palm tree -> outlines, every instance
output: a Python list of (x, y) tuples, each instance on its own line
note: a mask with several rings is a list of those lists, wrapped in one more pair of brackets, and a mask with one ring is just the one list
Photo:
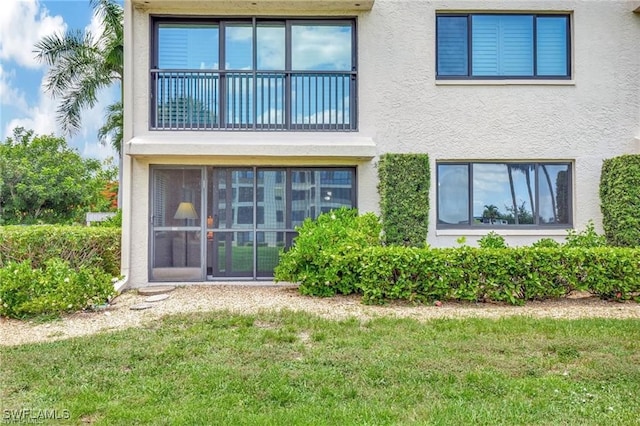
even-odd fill
[(499, 218), (500, 214), (498, 207), (492, 204), (483, 206), (485, 207), (485, 208), (483, 212), (483, 218), (488, 219), (490, 224), (494, 222), (492, 221), (498, 218)]
[(120, 152), (121, 144), (123, 137), (123, 105), (121, 101), (119, 101), (107, 107), (107, 112), (105, 124), (98, 130), (98, 139), (104, 144), (109, 137), (112, 142), (113, 146), (116, 151)]
[[(95, 15), (102, 20), (101, 34), (94, 34), (87, 30), (70, 31), (65, 34), (55, 34), (43, 37), (35, 46), (36, 60), (49, 66), (45, 88), (55, 98), (60, 98), (60, 103), (56, 110), (58, 122), (65, 133), (71, 135), (77, 133), (81, 126), (81, 112), (96, 105), (98, 91), (119, 82), (122, 96), (123, 64), (123, 8), (113, 0), (89, 0)], [(99, 139), (104, 145), (108, 136), (112, 136), (111, 143), (115, 150), (120, 154), (122, 145), (122, 105), (121, 101), (109, 106), (106, 124), (99, 130)]]

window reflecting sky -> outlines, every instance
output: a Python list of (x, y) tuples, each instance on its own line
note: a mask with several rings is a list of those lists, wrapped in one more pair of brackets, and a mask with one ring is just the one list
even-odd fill
[[(308, 25), (292, 24), (291, 61), (293, 70), (352, 71), (352, 26), (348, 24), (328, 24)], [(160, 23), (158, 34), (158, 68), (163, 69), (218, 69), (220, 56), (218, 51), (220, 31), (218, 25), (212, 24)], [(258, 23), (256, 30), (257, 60), (256, 69), (265, 70), (283, 70), (285, 66), (285, 23)], [(232, 70), (253, 70), (253, 29), (251, 23), (234, 23), (225, 23), (224, 37), (226, 54), (225, 69)]]
[(320, 25), (310, 26), (294, 25), (292, 29), (292, 69), (297, 70), (335, 70), (350, 71), (352, 67), (351, 25)]
[[(254, 28), (252, 22), (222, 21), (210, 23), (160, 22), (158, 28), (157, 67), (162, 70), (216, 70), (221, 68), (235, 72), (226, 74), (226, 123), (234, 125), (284, 125), (285, 96), (290, 96), (290, 124), (295, 125), (349, 125), (351, 121), (351, 75), (339, 73), (352, 71), (354, 63), (353, 54), (353, 24), (328, 21), (309, 24), (299, 21), (291, 21), (291, 52), (286, 52), (286, 21), (261, 21), (256, 23), (254, 44)], [(164, 79), (163, 92), (156, 97), (171, 102), (173, 98), (195, 98), (200, 102), (208, 95), (211, 99), (207, 104), (218, 105), (220, 87), (202, 84), (220, 78), (215, 72), (209, 77), (193, 74), (175, 73)], [(290, 88), (285, 94), (285, 74), (280, 71), (292, 71)], [(184, 124), (188, 128), (193, 117), (183, 114)], [(308, 71), (331, 71), (339, 74), (313, 74)], [(224, 46), (224, 55), (219, 50), (221, 39)], [(270, 72), (253, 75), (254, 70)], [(224, 56), (224, 67), (220, 66)]]
[[(517, 215), (519, 224), (569, 223), (569, 164), (541, 164), (529, 163), (475, 163), (471, 165), (472, 178), (469, 176), (469, 164), (438, 164), (438, 217), (441, 223), (452, 224), (469, 224), (470, 220), (476, 223), (490, 223), (490, 219), (501, 220), (500, 224), (515, 224), (515, 212)], [(469, 190), (472, 194), (472, 218), (469, 218)]]

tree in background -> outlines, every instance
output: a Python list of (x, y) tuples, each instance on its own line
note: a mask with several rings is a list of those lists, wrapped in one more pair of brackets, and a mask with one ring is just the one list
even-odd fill
[(118, 193), (118, 168), (114, 163), (114, 159), (111, 157), (104, 160), (101, 164), (101, 168), (96, 173), (93, 179), (93, 184), (92, 197), (89, 201), (89, 210), (95, 212), (107, 212), (116, 211), (118, 207), (117, 201)]
[(47, 135), (35, 136), (33, 131), (20, 128), (15, 128), (13, 135), (0, 143), (0, 224), (68, 223), (84, 221), (84, 213), (95, 207), (108, 209), (112, 201), (105, 198), (101, 193), (115, 179), (116, 169), (107, 162), (103, 165), (98, 160), (82, 158), (76, 150), (68, 146), (65, 139)]
[[(57, 110), (57, 119), (64, 132), (68, 135), (74, 135), (81, 127), (81, 111), (93, 107), (97, 104), (97, 95), (100, 90), (108, 87), (119, 82), (122, 94), (123, 65), (123, 8), (114, 0), (90, 0), (95, 15), (102, 20), (102, 34), (94, 34), (87, 30), (83, 31), (79, 30), (70, 31), (65, 34), (55, 34), (44, 37), (36, 45), (36, 58), (49, 66), (45, 90), (61, 100)], [(105, 125), (99, 131), (99, 139), (104, 144), (109, 136), (112, 146), (120, 154), (122, 145), (122, 105), (121, 101), (108, 107)]]

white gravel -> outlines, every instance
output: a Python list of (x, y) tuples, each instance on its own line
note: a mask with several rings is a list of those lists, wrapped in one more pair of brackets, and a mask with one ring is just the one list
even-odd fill
[(42, 323), (0, 318), (0, 345), (6, 346), (57, 340), (132, 327), (141, 327), (164, 316), (173, 314), (222, 310), (243, 314), (250, 314), (266, 311), (288, 310), (309, 312), (328, 319), (345, 319), (351, 317), (365, 320), (383, 316), (412, 318), (422, 321), (437, 318), (462, 318), (469, 317), (498, 318), (510, 316), (522, 316), (571, 319), (592, 317), (607, 318), (629, 318), (640, 319), (640, 304), (632, 302), (621, 303), (603, 301), (597, 298), (583, 295), (563, 299), (529, 303), (522, 307), (497, 304), (444, 303), (440, 306), (414, 305), (406, 303), (393, 303), (383, 306), (362, 305), (358, 296), (343, 296), (328, 298), (316, 298), (299, 295), (294, 285), (217, 285), (192, 285), (180, 287), (168, 294), (168, 298), (162, 301), (151, 303), (152, 307), (144, 310), (130, 310), (131, 306), (145, 303), (146, 296), (137, 295), (137, 291), (127, 291), (120, 295), (106, 309), (96, 312), (83, 312), (65, 316), (59, 320)]

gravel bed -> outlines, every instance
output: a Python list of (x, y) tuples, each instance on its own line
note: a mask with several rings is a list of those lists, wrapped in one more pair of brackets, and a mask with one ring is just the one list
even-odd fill
[(167, 300), (151, 303), (151, 308), (143, 310), (131, 310), (132, 306), (143, 303), (147, 297), (140, 295), (135, 290), (123, 292), (104, 310), (71, 314), (50, 322), (19, 321), (0, 317), (0, 345), (9, 346), (37, 342), (51, 341), (133, 327), (140, 327), (171, 314), (225, 310), (241, 314), (251, 314), (263, 311), (277, 311), (281, 310), (304, 311), (329, 319), (344, 319), (352, 317), (364, 320), (385, 316), (394, 317), (406, 317), (423, 321), (436, 318), (464, 318), (468, 317), (497, 318), (520, 315), (538, 318), (629, 318), (640, 319), (640, 304), (632, 302), (621, 303), (604, 301), (587, 295), (578, 295), (570, 298), (528, 303), (525, 307), (488, 303), (473, 304), (467, 303), (444, 303), (440, 306), (393, 303), (383, 306), (362, 305), (358, 296), (341, 296), (329, 298), (315, 298), (299, 295), (295, 286), (291, 285), (191, 285), (177, 288), (169, 294)]

